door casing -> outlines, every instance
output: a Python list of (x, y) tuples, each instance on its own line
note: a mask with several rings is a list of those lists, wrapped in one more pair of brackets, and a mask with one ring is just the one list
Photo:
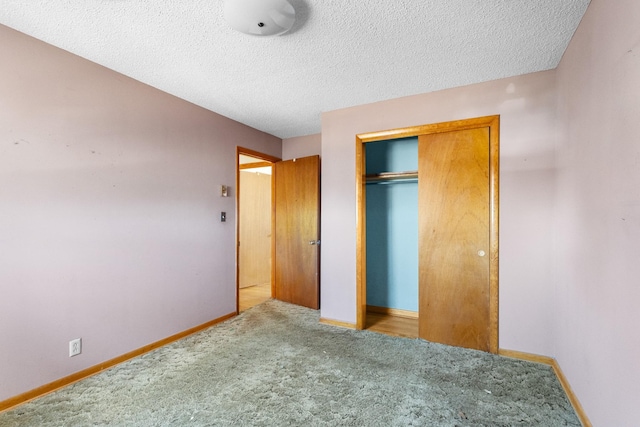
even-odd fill
[(364, 177), (366, 172), (365, 157), (365, 144), (372, 142), (386, 140), (485, 127), (489, 129), (489, 229), (489, 341), (489, 352), (498, 353), (499, 321), (498, 317), (499, 285), (498, 281), (499, 251), (499, 115), (490, 116), (432, 124), (366, 133), (356, 135), (356, 201), (357, 205), (356, 230), (356, 329), (362, 329), (366, 327), (366, 185)]
[[(243, 147), (237, 146), (236, 151), (236, 218), (236, 249), (235, 253), (236, 259), (236, 315), (240, 312), (239, 308), (240, 270), (240, 253), (239, 249), (240, 239), (240, 193), (241, 189), (240, 184), (240, 155), (250, 156), (261, 160), (268, 163), (273, 164), (281, 160), (280, 158), (262, 153)], [(272, 259), (275, 251), (274, 220), (275, 211), (274, 196), (274, 179), (272, 173), (271, 185), (272, 189), (271, 208), (271, 232), (271, 255)], [(272, 265), (271, 282), (271, 295), (274, 295), (273, 267)]]

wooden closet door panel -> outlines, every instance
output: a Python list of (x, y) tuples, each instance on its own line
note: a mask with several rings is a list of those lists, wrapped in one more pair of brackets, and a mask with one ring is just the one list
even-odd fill
[(429, 341), (469, 348), (490, 351), (490, 196), (489, 173), (489, 127), (423, 135), (419, 139), (419, 336)]

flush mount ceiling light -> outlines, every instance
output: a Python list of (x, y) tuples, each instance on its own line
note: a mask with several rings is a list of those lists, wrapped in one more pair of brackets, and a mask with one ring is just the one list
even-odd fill
[(284, 33), (291, 29), (295, 21), (295, 10), (291, 4), (286, 0), (225, 0), (225, 16), (227, 21), (232, 28), (246, 34), (260, 36), (270, 36), (279, 35)]

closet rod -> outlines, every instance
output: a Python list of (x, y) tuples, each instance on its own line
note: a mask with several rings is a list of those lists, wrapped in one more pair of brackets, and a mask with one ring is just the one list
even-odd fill
[(418, 178), (418, 171), (407, 171), (403, 172), (387, 172), (376, 174), (365, 175), (365, 181), (368, 183), (372, 183), (392, 181), (400, 181), (413, 180)]

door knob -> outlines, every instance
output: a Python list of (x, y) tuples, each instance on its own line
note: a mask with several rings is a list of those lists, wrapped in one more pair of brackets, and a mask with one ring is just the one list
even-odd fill
[(309, 243), (309, 245), (320, 245), (320, 240), (310, 240)]
[(480, 250), (476, 253), (478, 253), (478, 256), (483, 257), (485, 256), (485, 251), (481, 250)]

